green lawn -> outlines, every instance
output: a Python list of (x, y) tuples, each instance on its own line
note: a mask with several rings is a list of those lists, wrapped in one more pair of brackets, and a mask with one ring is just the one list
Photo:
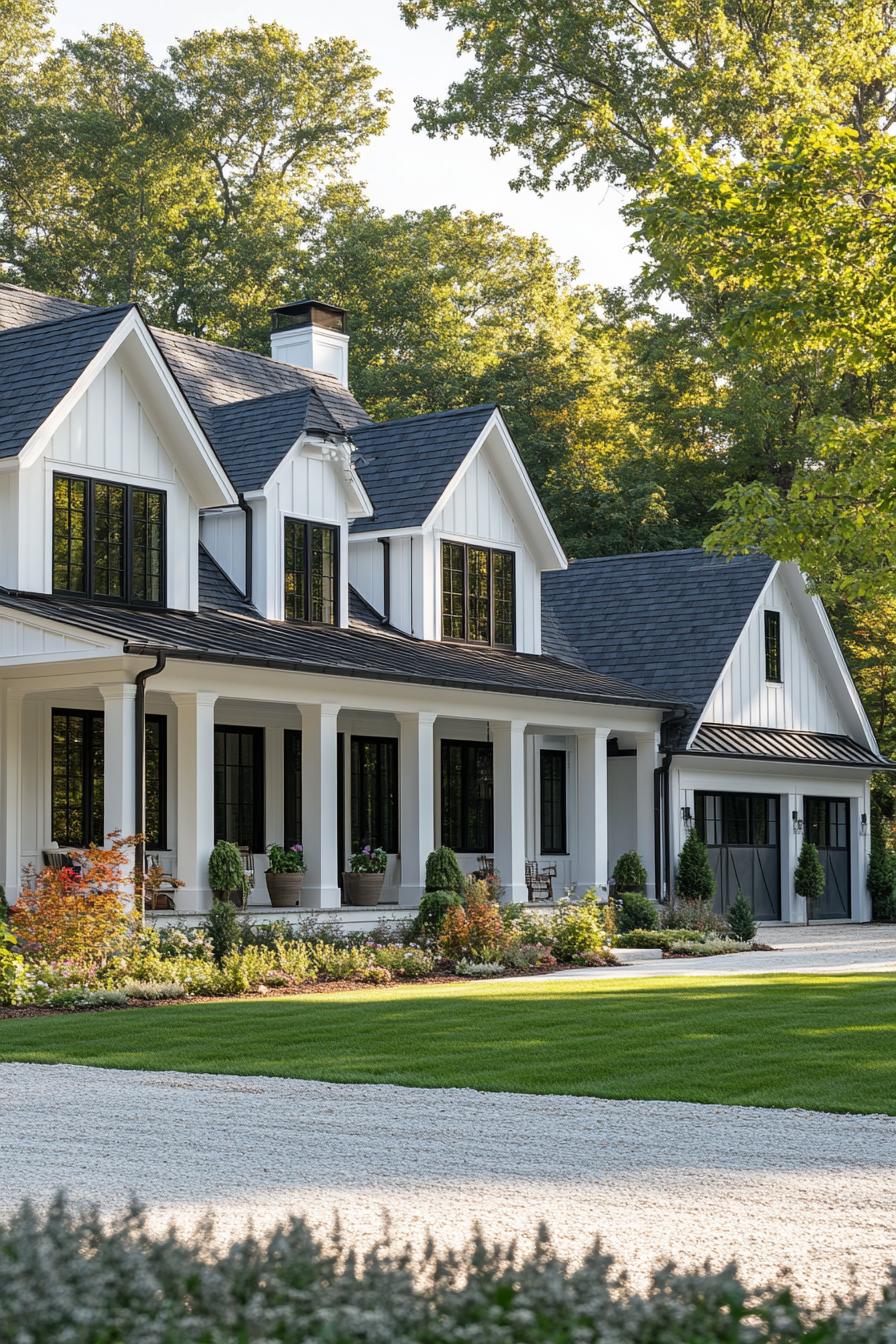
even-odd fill
[(111, 1067), (304, 1077), (343, 1082), (358, 1081), (627, 1098), (654, 1098), (896, 1114), (896, 983), (886, 975), (777, 976), (760, 977), (525, 983), (403, 987), (262, 1001), (240, 1001), (0, 1021), (0, 1060), (77, 1063)]

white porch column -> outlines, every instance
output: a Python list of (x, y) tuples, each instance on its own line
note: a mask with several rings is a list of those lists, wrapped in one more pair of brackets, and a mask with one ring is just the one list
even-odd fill
[(21, 808), (22, 770), (21, 766), (23, 695), (17, 688), (6, 688), (3, 700), (2, 746), (3, 750), (3, 883), (7, 898), (11, 903), (15, 901), (22, 885), (21, 862)]
[(525, 877), (525, 773), (524, 747), (525, 720), (491, 722), (491, 733), (493, 744), (493, 774), (495, 865), (500, 877), (505, 903), (525, 903), (528, 898)]
[(657, 764), (659, 737), (657, 732), (636, 734), (636, 847), (647, 872), (646, 894), (653, 899), (657, 899), (656, 850), (655, 839), (655, 771)]
[(100, 686), (104, 706), (103, 745), (104, 772), (103, 791), (104, 809), (104, 832), (106, 836), (116, 831), (123, 837), (134, 834), (135, 820), (135, 710), (136, 688), (133, 682)]
[(199, 691), (172, 694), (177, 710), (177, 876), (185, 885), (177, 891), (176, 901), (180, 910), (193, 911), (207, 908), (210, 904), (207, 872), (208, 862), (214, 843), (214, 708), (217, 698), (216, 693)]
[(302, 722), (302, 840), (306, 865), (304, 892), (308, 905), (327, 908), (338, 907), (341, 901), (338, 879), (337, 723), (339, 704), (298, 704)]
[(577, 736), (577, 815), (578, 819), (577, 894), (581, 895), (590, 888), (608, 888), (608, 864), (607, 751), (608, 729), (601, 728), (578, 731)]
[(436, 714), (427, 712), (397, 713), (400, 728), (399, 749), (399, 846), (401, 858), (401, 881), (399, 900), (401, 906), (416, 906), (424, 889), (426, 859), (434, 847), (434, 765), (433, 730)]

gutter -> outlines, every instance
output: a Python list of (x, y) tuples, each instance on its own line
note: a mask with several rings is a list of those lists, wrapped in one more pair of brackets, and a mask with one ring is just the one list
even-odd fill
[(135, 699), (135, 832), (139, 837), (135, 852), (135, 872), (134, 887), (140, 923), (144, 923), (144, 892), (146, 847), (144, 834), (146, 815), (145, 781), (146, 751), (145, 698), (147, 681), (164, 670), (167, 660), (166, 651), (158, 650), (153, 665), (138, 672), (135, 677), (136, 694)]
[(391, 558), (390, 539), (386, 537), (380, 537), (379, 542), (382, 548), (383, 566), (383, 606), (382, 625), (391, 625)]
[(253, 515), (252, 510), (245, 497), (244, 493), (239, 492), (237, 497), (239, 506), (245, 517), (245, 525), (244, 584), (244, 597), (252, 605), (253, 571)]
[[(671, 834), (671, 809), (669, 776), (672, 760), (677, 753), (666, 744), (663, 748), (663, 761), (654, 771), (654, 830), (655, 870), (658, 882), (662, 877), (662, 889), (666, 902), (671, 903), (672, 895)], [(687, 717), (688, 710), (679, 706), (662, 724), (662, 737), (668, 737), (668, 727), (680, 722)]]

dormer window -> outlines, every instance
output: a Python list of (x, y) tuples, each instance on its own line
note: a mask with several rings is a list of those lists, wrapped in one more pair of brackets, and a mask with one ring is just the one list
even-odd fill
[(768, 682), (780, 683), (782, 679), (781, 668), (780, 614), (776, 611), (766, 610), (764, 614), (765, 660), (765, 675)]
[(55, 593), (76, 594), (144, 605), (165, 605), (165, 492), (112, 482), (57, 475), (53, 483), (52, 587)]
[(515, 648), (515, 556), (510, 552), (452, 542), (443, 541), (441, 555), (442, 587), (442, 639), (447, 640), (490, 645), (507, 648)]
[(297, 519), (286, 519), (284, 534), (284, 613), (287, 620), (333, 625), (338, 624), (338, 528)]

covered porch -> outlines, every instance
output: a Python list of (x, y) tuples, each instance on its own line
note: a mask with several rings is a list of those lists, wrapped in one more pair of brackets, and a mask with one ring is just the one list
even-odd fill
[[(211, 904), (206, 865), (216, 839), (230, 839), (254, 854), (255, 884), (247, 902), (253, 915), (271, 911), (263, 878), (269, 844), (302, 842), (307, 866), (301, 906), (334, 913), (343, 909), (342, 876), (352, 851), (366, 844), (381, 846), (390, 855), (380, 904), (373, 916), (414, 910), (423, 891), (426, 856), (441, 843), (456, 849), (464, 871), (473, 872), (485, 854), (494, 860), (506, 901), (528, 901), (527, 862), (553, 870), (552, 896), (580, 895), (590, 887), (606, 888), (613, 862), (624, 849), (637, 848), (648, 870), (648, 891), (654, 891), (654, 785), (660, 712), (649, 708), (292, 672), (172, 658), (146, 684), (145, 823), (148, 849), (182, 884), (174, 896), (175, 918), (202, 914)], [(139, 812), (136, 673), (150, 666), (146, 658), (127, 657), (31, 667), (5, 679), (3, 698), (3, 817), (5, 886), (13, 900), (27, 866), (40, 867), (50, 847), (77, 847), (115, 830), (131, 834)]]

